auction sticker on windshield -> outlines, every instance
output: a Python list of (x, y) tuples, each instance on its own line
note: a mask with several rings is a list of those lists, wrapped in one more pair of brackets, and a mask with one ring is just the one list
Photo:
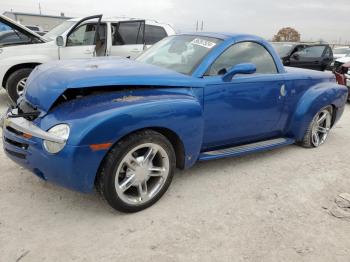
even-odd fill
[(190, 43), (192, 44), (201, 46), (209, 49), (213, 48), (216, 44), (216, 43), (206, 40), (198, 38), (196, 38)]

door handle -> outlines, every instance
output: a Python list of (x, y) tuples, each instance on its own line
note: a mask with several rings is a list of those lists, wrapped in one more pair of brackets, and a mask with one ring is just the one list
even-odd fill
[(280, 93), (281, 97), (285, 97), (287, 93), (285, 85), (283, 84), (280, 89)]

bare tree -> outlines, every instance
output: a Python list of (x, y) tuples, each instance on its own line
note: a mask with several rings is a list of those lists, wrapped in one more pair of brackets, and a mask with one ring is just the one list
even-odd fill
[(277, 34), (277, 35), (274, 36), (273, 41), (278, 42), (299, 42), (301, 37), (300, 33), (296, 30), (293, 28), (289, 27), (285, 27), (285, 28), (280, 29)]

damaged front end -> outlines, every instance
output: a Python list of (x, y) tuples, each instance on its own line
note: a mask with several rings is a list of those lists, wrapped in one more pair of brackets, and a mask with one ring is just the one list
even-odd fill
[[(0, 124), (3, 129), (3, 133), (4, 141), (8, 144), (16, 147), (12, 148), (8, 148), (4, 145), (6, 152), (13, 156), (20, 156), (21, 159), (26, 159), (26, 152), (22, 150), (28, 149), (30, 143), (22, 143), (25, 141), (17, 141), (16, 137), (21, 139), (19, 140), (42, 140), (44, 147), (48, 153), (58, 153), (64, 147), (68, 138), (69, 131), (64, 134), (57, 132), (52, 132), (52, 129), (47, 131), (41, 128), (38, 124), (40, 120), (38, 118), (42, 113), (23, 99), (19, 103), (16, 107), (9, 108), (5, 115), (1, 119)], [(57, 126), (55, 126), (55, 130), (57, 130)], [(52, 150), (52, 148), (56, 148), (56, 150)], [(61, 149), (57, 150), (57, 148)]]
[(61, 120), (47, 121), (52, 117), (51, 112), (47, 113), (39, 111), (23, 100), (16, 108), (10, 108), (1, 120), (4, 152), (9, 158), (21, 166), (30, 171), (42, 179), (82, 192), (91, 192), (93, 189), (93, 178), (94, 178), (100, 163), (106, 152), (99, 151), (92, 153), (90, 146), (78, 146), (67, 143), (71, 132), (69, 124)]

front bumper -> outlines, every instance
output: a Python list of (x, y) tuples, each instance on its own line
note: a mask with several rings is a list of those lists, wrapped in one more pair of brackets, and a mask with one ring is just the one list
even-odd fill
[(106, 152), (104, 151), (92, 151), (89, 146), (75, 146), (66, 144), (63, 150), (56, 154), (50, 154), (44, 148), (43, 143), (43, 139), (49, 140), (53, 142), (59, 142), (57, 138), (46, 132), (31, 122), (21, 117), (11, 118), (7, 113), (0, 121), (1, 126), (3, 129), (3, 147), (5, 152), (8, 157), (21, 166), (27, 169), (43, 179), (80, 192), (89, 192), (93, 191), (95, 178), (100, 164)]
[[(16, 116), (17, 112), (15, 114), (12, 110), (5, 114), (0, 120), (0, 123), (2, 127), (7, 128), (11, 128), (27, 136), (28, 137), (34, 137), (49, 141), (63, 144), (66, 143), (66, 140), (59, 137), (53, 135), (41, 129), (35, 125), (30, 121), (22, 117), (18, 117)], [(14, 116), (16, 117), (11, 117)]]

